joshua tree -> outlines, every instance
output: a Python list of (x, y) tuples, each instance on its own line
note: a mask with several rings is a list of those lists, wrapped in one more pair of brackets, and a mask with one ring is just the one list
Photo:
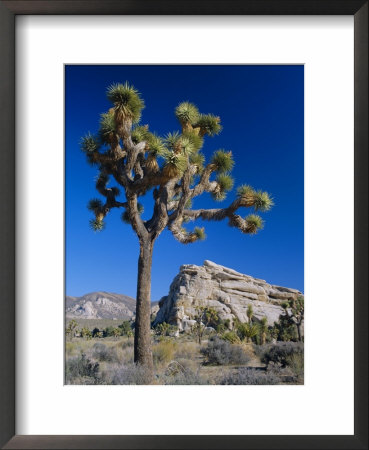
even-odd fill
[(72, 339), (74, 336), (75, 338), (76, 333), (78, 329), (78, 323), (76, 322), (77, 321), (73, 319), (68, 323), (68, 327), (66, 329), (66, 335)]
[(246, 341), (246, 343), (249, 343), (251, 339), (258, 335), (259, 329), (258, 325), (257, 324), (253, 324), (250, 322), (246, 323), (240, 323), (237, 328), (237, 332), (239, 336), (242, 341)]
[(217, 312), (214, 308), (199, 305), (195, 307), (196, 311), (195, 320), (196, 322), (192, 329), (192, 331), (197, 338), (200, 345), (201, 345), (203, 336), (206, 329), (209, 325), (217, 323), (219, 318)]
[(92, 334), (90, 330), (87, 327), (83, 327), (81, 331), (81, 337), (84, 338), (88, 339), (88, 340), (92, 338)]
[[(140, 93), (127, 83), (111, 85), (107, 90), (107, 97), (113, 106), (101, 115), (98, 135), (87, 134), (81, 141), (81, 148), (85, 152), (88, 162), (98, 167), (99, 173), (96, 183), (97, 190), (105, 200), (93, 199), (89, 202), (89, 208), (95, 215), (89, 224), (97, 232), (105, 227), (104, 219), (112, 208), (123, 208), (122, 218), (124, 222), (129, 223), (137, 235), (140, 246), (138, 270), (134, 355), (135, 362), (152, 367), (150, 323), (151, 268), (154, 243), (164, 229), (168, 228), (179, 242), (186, 244), (205, 239), (204, 229), (197, 227), (190, 231), (184, 228), (183, 224), (198, 219), (213, 221), (228, 220), (230, 226), (238, 228), (243, 233), (254, 234), (262, 227), (263, 221), (258, 215), (252, 214), (244, 218), (236, 213), (240, 207), (252, 207), (256, 210), (265, 211), (270, 209), (273, 203), (267, 192), (257, 191), (247, 185), (238, 187), (237, 196), (227, 207), (212, 209), (191, 209), (192, 200), (206, 192), (211, 194), (214, 200), (222, 201), (233, 186), (233, 179), (229, 174), (234, 164), (231, 151), (217, 150), (206, 165), (204, 155), (201, 151), (205, 137), (217, 135), (221, 131), (220, 118), (211, 114), (201, 114), (195, 105), (185, 102), (176, 106), (175, 113), (182, 130), (167, 134), (163, 139), (150, 131), (147, 125), (138, 125), (144, 105)], [(151, 218), (144, 220), (141, 216), (143, 209), (138, 199), (146, 194), (153, 197), (153, 212)], [(115, 186), (109, 187), (109, 180), (113, 180), (124, 191), (125, 197), (122, 201), (118, 200), (120, 189)]]
[(303, 341), (302, 330), (302, 326), (304, 319), (304, 297), (299, 296), (296, 300), (292, 299), (282, 304), (283, 309), (285, 310), (285, 314), (290, 323), (294, 324), (296, 327), (299, 341)]

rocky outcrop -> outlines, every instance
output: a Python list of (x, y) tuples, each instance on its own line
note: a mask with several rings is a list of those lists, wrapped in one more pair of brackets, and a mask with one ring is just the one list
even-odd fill
[(246, 313), (248, 305), (252, 304), (255, 319), (259, 320), (263, 317), (267, 317), (268, 325), (272, 326), (283, 312), (281, 305), (285, 300), (294, 299), (303, 294), (299, 290), (272, 285), (263, 280), (239, 273), (234, 270), (216, 264), (210, 261), (205, 261), (203, 266), (189, 265), (181, 265), (179, 274), (173, 280), (168, 295), (162, 298), (159, 303), (160, 308), (156, 316), (154, 325), (164, 322), (177, 325), (181, 331), (192, 327), (194, 323), (193, 319), (196, 313), (196, 306), (210, 306), (215, 308), (221, 320), (229, 319), (231, 326), (236, 318), (243, 322), (247, 321)]

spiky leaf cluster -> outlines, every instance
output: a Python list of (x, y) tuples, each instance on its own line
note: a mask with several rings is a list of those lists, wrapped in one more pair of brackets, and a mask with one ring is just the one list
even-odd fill
[(234, 184), (234, 180), (230, 175), (224, 174), (219, 174), (216, 179), (217, 182), (219, 186), (221, 192), (227, 192), (231, 190), (232, 190)]
[(203, 139), (201, 136), (192, 131), (186, 131), (182, 134), (185, 138), (189, 139), (195, 150), (199, 150), (202, 148), (204, 140)]
[(245, 219), (247, 226), (247, 233), (254, 234), (259, 230), (263, 228), (263, 221), (261, 217), (257, 215), (253, 214), (249, 214)]
[(204, 227), (195, 227), (194, 232), (198, 240), (205, 240), (206, 238), (205, 230)]
[(132, 141), (136, 144), (143, 141), (146, 141), (149, 134), (148, 127), (149, 126), (145, 125), (143, 126), (136, 126), (134, 127), (131, 133)]
[(217, 116), (210, 114), (201, 114), (198, 120), (194, 126), (199, 127), (203, 134), (208, 134), (206, 135), (213, 136), (219, 134), (222, 128), (220, 124), (220, 118)]
[(115, 132), (115, 123), (114, 116), (112, 113), (108, 112), (109, 113), (105, 113), (101, 114), (100, 119), (100, 123), (99, 136), (101, 141), (106, 144), (111, 142), (112, 137)]
[(249, 185), (242, 185), (237, 188), (237, 195), (242, 198), (243, 197), (253, 196), (255, 193), (254, 189)]
[(108, 87), (107, 93), (107, 97), (114, 105), (115, 109), (119, 111), (124, 117), (131, 119), (133, 123), (137, 123), (140, 119), (141, 115), (141, 112), (145, 105), (143, 100), (140, 96), (139, 92), (132, 86), (127, 82), (123, 83), (125, 84), (115, 83)]
[(164, 158), (165, 162), (165, 166), (163, 167), (169, 167), (169, 166), (175, 169), (179, 173), (183, 173), (186, 169), (188, 165), (188, 159), (187, 155), (186, 155), (181, 152), (177, 153), (173, 151), (167, 149), (160, 155)]
[(87, 206), (88, 210), (94, 212), (98, 211), (102, 209), (103, 205), (100, 199), (95, 198), (90, 200)]
[(97, 232), (102, 231), (105, 227), (105, 222), (102, 220), (101, 220), (94, 218), (96, 219), (91, 219), (89, 222), (90, 226), (93, 230), (93, 231)]
[(192, 140), (186, 136), (181, 136), (178, 142), (178, 147), (184, 155), (189, 156), (194, 153), (195, 153), (196, 149), (194, 145)]
[(176, 131), (176, 132), (171, 133), (171, 132), (167, 134), (164, 140), (164, 142), (167, 148), (171, 150), (175, 150), (179, 148), (178, 147), (180, 136), (179, 132)]
[(177, 118), (181, 124), (191, 124), (191, 125), (195, 123), (199, 120), (200, 114), (197, 108), (194, 104), (187, 102), (182, 102), (177, 106), (175, 110), (175, 114)]
[(149, 152), (153, 155), (155, 156), (160, 155), (164, 152), (165, 152), (165, 145), (163, 141), (160, 137), (153, 133), (149, 133), (147, 137), (147, 142), (149, 146)]
[(202, 153), (198, 152), (194, 152), (190, 157), (190, 163), (193, 165), (197, 166), (197, 172), (200, 173), (202, 172), (204, 165), (205, 160), (205, 156)]
[(269, 195), (267, 192), (257, 191), (254, 195), (254, 207), (256, 211), (260, 210), (261, 211), (267, 211), (271, 209), (271, 208), (274, 204), (273, 200)]
[(234, 161), (233, 159), (232, 152), (223, 150), (218, 150), (213, 154), (211, 162), (216, 166), (216, 168), (217, 172), (221, 174), (230, 172), (232, 169), (234, 165)]
[(96, 137), (94, 136), (90, 133), (87, 134), (87, 135), (82, 138), (80, 143), (81, 149), (84, 153), (91, 153), (97, 151), (99, 147), (99, 143)]

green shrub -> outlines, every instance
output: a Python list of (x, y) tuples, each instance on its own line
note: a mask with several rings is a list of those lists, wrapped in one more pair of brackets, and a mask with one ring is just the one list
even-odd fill
[(99, 328), (95, 327), (92, 331), (92, 337), (102, 337), (102, 333), (100, 332)]
[(114, 336), (114, 328), (113, 326), (109, 326), (105, 328), (103, 332), (103, 336), (105, 337), (109, 337)]
[(261, 361), (268, 365), (271, 362), (279, 364), (283, 367), (287, 366), (291, 363), (292, 359), (299, 358), (303, 360), (304, 351), (304, 347), (303, 343), (299, 342), (278, 342), (275, 344), (268, 344), (264, 346), (258, 350)]
[(208, 341), (207, 347), (201, 349), (201, 352), (205, 357), (206, 364), (215, 365), (243, 364), (246, 364), (250, 359), (248, 355), (246, 355), (242, 348), (238, 345), (234, 345), (224, 340), (214, 337)]
[(86, 327), (83, 327), (81, 331), (81, 337), (83, 338), (90, 339), (92, 338), (92, 334), (90, 330)]
[(229, 331), (224, 333), (223, 333), (221, 337), (225, 340), (233, 344), (241, 342), (240, 341), (240, 339), (235, 331)]
[(121, 331), (121, 335), (124, 336), (133, 336), (133, 332), (132, 328), (131, 324), (132, 325), (130, 321), (125, 321), (120, 325), (118, 327)]
[(174, 325), (172, 325), (165, 322), (158, 324), (157, 325), (154, 329), (155, 330), (155, 334), (159, 336), (170, 336), (174, 334), (178, 329), (179, 328)]

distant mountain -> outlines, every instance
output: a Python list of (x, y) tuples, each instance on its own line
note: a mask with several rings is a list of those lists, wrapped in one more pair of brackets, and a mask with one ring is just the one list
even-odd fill
[(94, 292), (77, 297), (66, 296), (66, 302), (65, 306), (66, 310), (66, 317), (72, 319), (72, 318), (95, 319), (116, 319), (129, 320), (135, 315), (136, 305), (136, 301), (134, 298), (121, 294), (102, 292)]

